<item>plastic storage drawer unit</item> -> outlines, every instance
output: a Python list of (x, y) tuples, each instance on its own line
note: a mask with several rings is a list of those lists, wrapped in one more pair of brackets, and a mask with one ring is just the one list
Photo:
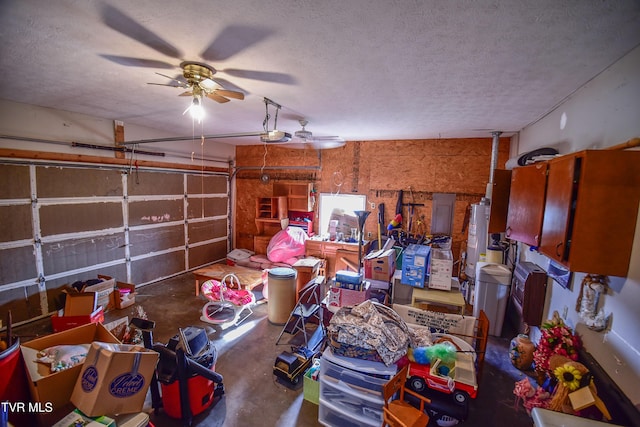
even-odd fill
[(326, 426), (379, 426), (382, 421), (382, 410), (383, 404), (382, 389), (384, 384), (396, 374), (396, 365), (387, 366), (382, 363), (334, 355), (329, 347), (324, 352), (322, 357), (320, 377), (320, 392), (319, 419), (320, 423)]

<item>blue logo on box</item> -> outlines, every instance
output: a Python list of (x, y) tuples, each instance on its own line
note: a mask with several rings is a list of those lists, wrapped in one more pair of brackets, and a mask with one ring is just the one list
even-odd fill
[(131, 397), (142, 390), (145, 383), (144, 377), (138, 373), (124, 373), (115, 378), (110, 384), (109, 389), (110, 394), (119, 398)]
[(81, 384), (82, 390), (86, 392), (90, 392), (94, 389), (98, 382), (99, 375), (97, 370), (95, 366), (91, 365), (86, 369), (82, 375)]

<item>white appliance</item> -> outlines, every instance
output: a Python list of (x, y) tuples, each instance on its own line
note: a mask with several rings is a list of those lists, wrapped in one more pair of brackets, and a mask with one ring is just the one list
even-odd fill
[(482, 309), (489, 319), (489, 335), (500, 337), (501, 334), (510, 292), (511, 276), (511, 272), (506, 265), (482, 262), (477, 262), (476, 267), (475, 298), (473, 309), (473, 316), (478, 317)]
[(480, 203), (471, 205), (471, 212), (469, 224), (466, 258), (466, 265), (465, 272), (468, 277), (475, 279), (476, 275), (476, 266), (477, 262), (486, 260), (488, 233), (488, 228), (490, 212), (489, 199), (483, 198)]

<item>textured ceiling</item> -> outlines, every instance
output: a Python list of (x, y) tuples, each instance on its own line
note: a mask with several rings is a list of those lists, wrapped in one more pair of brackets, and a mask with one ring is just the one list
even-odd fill
[[(155, 72), (176, 76), (183, 60), (202, 61), (216, 68), (227, 88), (245, 91), (247, 99), (220, 104), (206, 99), (207, 116), (201, 130), (206, 135), (261, 131), (265, 115), (264, 96), (282, 105), (277, 128), (292, 133), (300, 128), (297, 119), (306, 118), (314, 135), (338, 135), (351, 140), (489, 136), (492, 130), (517, 131), (545, 115), (557, 104), (640, 43), (640, 2), (634, 0), (452, 1), (422, 0), (243, 0), (227, 1), (209, 0), (177, 1), (153, 0), (119, 1), (70, 0), (52, 1), (6, 0), (0, 1), (0, 99), (77, 112), (157, 129), (179, 136), (193, 135), (193, 123), (182, 114), (190, 101), (176, 88), (151, 85), (171, 82)], [(231, 144), (260, 143), (257, 137), (222, 140)]]

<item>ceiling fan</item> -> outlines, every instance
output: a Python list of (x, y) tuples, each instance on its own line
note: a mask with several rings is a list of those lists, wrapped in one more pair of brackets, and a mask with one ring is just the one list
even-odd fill
[(239, 91), (227, 90), (223, 88), (220, 84), (213, 79), (213, 76), (216, 72), (215, 68), (200, 62), (186, 61), (179, 64), (183, 71), (182, 78), (174, 78), (161, 73), (155, 73), (173, 81), (175, 84), (148, 83), (148, 84), (174, 87), (186, 89), (180, 96), (192, 96), (196, 99), (200, 100), (205, 96), (219, 103), (224, 103), (229, 102), (231, 98), (240, 100), (244, 100), (244, 93)]
[[(285, 84), (295, 84), (296, 80), (291, 75), (277, 72), (235, 69), (231, 68), (222, 70), (199, 62), (182, 59), (183, 52), (115, 7), (104, 4), (101, 13), (103, 23), (114, 30), (144, 45), (169, 58), (182, 61), (179, 66), (182, 71), (182, 76), (172, 77), (157, 73), (172, 80), (175, 84), (166, 85), (188, 89), (182, 96), (201, 95), (222, 103), (231, 99), (243, 99), (246, 91), (220, 77), (213, 77), (217, 72), (236, 77)], [(225, 61), (247, 48), (269, 37), (273, 31), (266, 28), (242, 25), (229, 25), (221, 30), (211, 43), (199, 54), (201, 60), (208, 62)], [(175, 62), (162, 60), (106, 54), (100, 54), (103, 58), (125, 66), (142, 67), (171, 70), (177, 67)]]
[(329, 149), (343, 147), (346, 143), (344, 139), (338, 136), (314, 136), (311, 131), (306, 130), (307, 120), (303, 119), (298, 120), (302, 128), (294, 133), (294, 138), (291, 142), (286, 144), (289, 148), (301, 149), (312, 148), (320, 150), (321, 149)]

